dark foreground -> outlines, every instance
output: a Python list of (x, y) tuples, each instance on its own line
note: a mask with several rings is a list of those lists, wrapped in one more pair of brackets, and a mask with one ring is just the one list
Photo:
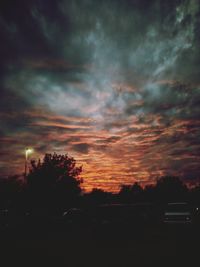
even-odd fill
[(1, 231), (0, 250), (0, 266), (71, 266), (114, 266), (116, 267), (121, 266), (123, 267), (130, 266), (200, 266), (200, 256), (199, 252), (200, 240), (200, 226), (178, 225), (165, 226), (161, 225), (141, 226), (139, 225), (133, 229), (116, 226), (102, 227), (94, 229), (87, 227), (68, 227), (68, 229), (31, 229), (12, 229)]

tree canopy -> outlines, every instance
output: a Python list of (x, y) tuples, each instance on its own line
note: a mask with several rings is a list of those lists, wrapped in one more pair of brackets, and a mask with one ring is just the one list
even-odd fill
[(76, 167), (76, 160), (72, 157), (67, 156), (69, 155), (59, 155), (55, 153), (53, 154), (46, 154), (42, 160), (35, 161), (31, 161), (30, 172), (27, 177), (27, 189), (28, 197), (33, 207), (37, 206), (43, 208), (47, 208), (58, 207), (63, 209), (66, 207), (70, 206), (73, 201), (80, 195), (81, 191), (80, 185), (82, 180), (79, 176), (82, 170), (82, 167)]

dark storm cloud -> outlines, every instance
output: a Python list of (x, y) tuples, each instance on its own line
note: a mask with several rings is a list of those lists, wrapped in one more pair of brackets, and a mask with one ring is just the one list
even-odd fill
[(144, 89), (142, 98), (144, 101), (139, 108), (146, 110), (147, 113), (151, 112), (154, 113), (159, 113), (165, 116), (174, 118), (189, 119), (197, 119), (200, 114), (199, 104), (200, 96), (200, 88), (198, 85), (194, 86), (191, 86), (187, 84), (173, 83), (175, 84), (159, 84), (153, 83), (155, 84), (150, 84)]
[[(107, 75), (107, 69), (110, 65), (113, 69), (110, 75), (115, 76), (117, 75), (119, 80), (124, 81), (126, 74), (120, 75), (122, 69), (131, 69), (137, 73), (143, 73), (143, 76), (151, 79), (155, 79), (164, 74), (170, 72), (172, 76), (177, 75), (180, 68), (178, 62), (184, 52), (187, 51), (191, 58), (196, 60), (196, 54), (195, 29), (197, 29), (197, 22), (198, 3), (194, 1), (184, 1), (183, 3), (167, 4), (163, 5), (161, 1), (139, 1), (108, 1), (103, 1), (99, 2), (93, 1), (56, 1), (47, 5), (42, 0), (34, 3), (25, 4), (25, 8), (18, 10), (15, 5), (7, 4), (2, 19), (2, 28), (6, 37), (15, 36), (13, 40), (8, 41), (11, 45), (19, 41), (19, 45), (15, 45), (14, 54), (18, 56), (15, 63), (20, 64), (21, 59), (28, 58), (45, 59), (46, 57), (54, 59), (63, 58), (73, 64), (91, 64), (96, 66), (101, 74), (93, 77), (82, 77), (82, 79), (89, 79), (93, 85), (107, 83), (114, 78)], [(5, 41), (4, 47), (8, 56), (11, 50)], [(9, 10), (14, 13), (14, 16), (10, 15)], [(10, 67), (14, 68), (13, 61)], [(134, 80), (134, 78), (129, 77), (130, 80)]]
[(198, 25), (197, 16), (199, 7), (197, 1), (186, 1), (164, 4), (160, 1), (137, 1), (60, 1), (49, 2), (47, 6), (46, 1), (24, 2), (24, 8), (20, 9), (14, 4), (8, 1), (8, 4), (4, 4), (1, 27), (4, 34), (4, 39), (9, 45), (3, 45), (8, 57), (11, 51), (19, 62), (22, 57), (40, 58), (39, 57), (64, 58), (76, 64), (91, 63), (96, 63), (98, 67), (102, 69), (106, 64), (116, 68), (125, 67), (130, 67), (136, 69), (139, 73), (142, 69), (144, 74), (158, 76), (164, 70), (169, 70), (182, 53), (190, 48), (190, 61), (195, 58), (197, 42), (195, 33)]
[(86, 154), (90, 151), (89, 150), (90, 146), (88, 144), (84, 143), (78, 143), (80, 144), (76, 144), (72, 146), (72, 150), (78, 151), (78, 152)]
[(30, 107), (29, 103), (16, 92), (9, 89), (10, 88), (1, 87), (0, 93), (1, 91), (0, 109), (1, 131), (5, 134), (10, 133), (17, 132), (21, 129), (25, 129), (25, 127), (28, 131), (28, 126), (32, 121), (29, 117), (29, 116), (24, 113), (25, 110), (30, 108)]
[[(87, 53), (89, 49), (89, 60), (95, 61), (100, 68), (105, 66), (106, 64), (114, 66), (118, 68), (126, 66), (135, 69), (139, 72), (143, 71), (143, 75), (158, 77), (164, 71), (168, 71), (172, 72), (183, 51), (192, 48), (194, 38), (193, 33), (196, 23), (196, 15), (198, 11), (198, 3), (186, 1), (181, 4), (170, 4), (163, 6), (161, 1), (151, 1), (151, 6), (143, 2), (143, 6), (147, 5), (147, 9), (142, 8), (138, 1), (132, 2), (131, 8), (127, 9), (127, 4), (119, 5), (111, 1), (109, 6), (104, 2), (99, 5), (93, 1), (83, 1), (81, 5), (77, 5), (75, 0), (70, 10), (71, 20), (73, 21), (72, 26), (75, 33), (72, 39), (77, 48), (78, 52), (83, 50)], [(66, 13), (66, 8), (62, 6), (62, 11)], [(170, 14), (162, 10), (164, 7)], [(163, 14), (162, 18), (160, 10)]]

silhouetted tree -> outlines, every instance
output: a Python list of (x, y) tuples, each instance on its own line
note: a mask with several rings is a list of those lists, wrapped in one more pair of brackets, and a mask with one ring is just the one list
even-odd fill
[(88, 205), (96, 205), (105, 204), (113, 202), (114, 195), (112, 193), (104, 191), (104, 190), (96, 188), (94, 188), (91, 192), (84, 195), (84, 202)]
[(131, 195), (132, 195), (134, 200), (138, 201), (142, 199), (143, 189), (139, 184), (138, 182), (135, 182), (131, 188)]
[(55, 153), (53, 154), (46, 154), (42, 161), (32, 161), (29, 175), (27, 177), (27, 198), (29, 199), (29, 203), (32, 207), (37, 209), (41, 208), (47, 210), (52, 209), (64, 209), (72, 206), (77, 199), (81, 192), (80, 184), (82, 181), (79, 177), (83, 167), (76, 167), (76, 163), (75, 159), (66, 155), (59, 155)]
[(155, 185), (147, 185), (146, 187), (145, 185), (144, 192), (144, 200), (147, 202), (155, 202), (156, 200)]
[(122, 202), (134, 202), (141, 201), (143, 197), (143, 190), (139, 183), (136, 182), (132, 185), (122, 185), (120, 190), (119, 193), (119, 197)]
[(121, 187), (119, 193), (119, 194), (123, 195), (127, 195), (130, 194), (131, 189), (131, 185), (123, 185), (125, 184), (121, 185)]
[(194, 203), (199, 205), (200, 203), (200, 185), (197, 185), (197, 186), (191, 189), (190, 192), (190, 201)]
[(155, 197), (156, 197), (158, 201), (178, 201), (187, 200), (187, 195), (188, 191), (186, 186), (180, 179), (180, 178), (172, 176), (165, 176), (158, 179), (158, 180), (155, 187)]

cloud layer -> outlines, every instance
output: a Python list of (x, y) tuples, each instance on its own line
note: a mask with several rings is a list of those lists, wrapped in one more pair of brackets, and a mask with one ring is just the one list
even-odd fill
[(189, 183), (197, 182), (200, 176), (199, 165), (200, 108), (199, 41), (200, 5), (198, 0), (179, 0), (168, 3), (160, 0), (142, 1), (137, 0), (127, 1), (53, 1), (46, 5), (44, 0), (26, 3), (21, 9), (16, 9), (16, 4), (6, 3), (1, 7), (0, 28), (2, 40), (0, 76), (1, 80), (1, 96), (0, 115), (1, 119), (0, 134), (1, 151), (0, 168), (2, 175), (23, 170), (23, 151), (26, 146), (33, 146), (35, 150), (34, 157), (38, 157), (47, 152), (68, 153), (76, 158), (78, 163), (83, 165), (84, 189), (89, 190), (95, 187), (116, 191), (121, 184), (127, 184), (139, 181), (144, 184), (153, 182), (159, 176), (167, 174), (179, 175)]

